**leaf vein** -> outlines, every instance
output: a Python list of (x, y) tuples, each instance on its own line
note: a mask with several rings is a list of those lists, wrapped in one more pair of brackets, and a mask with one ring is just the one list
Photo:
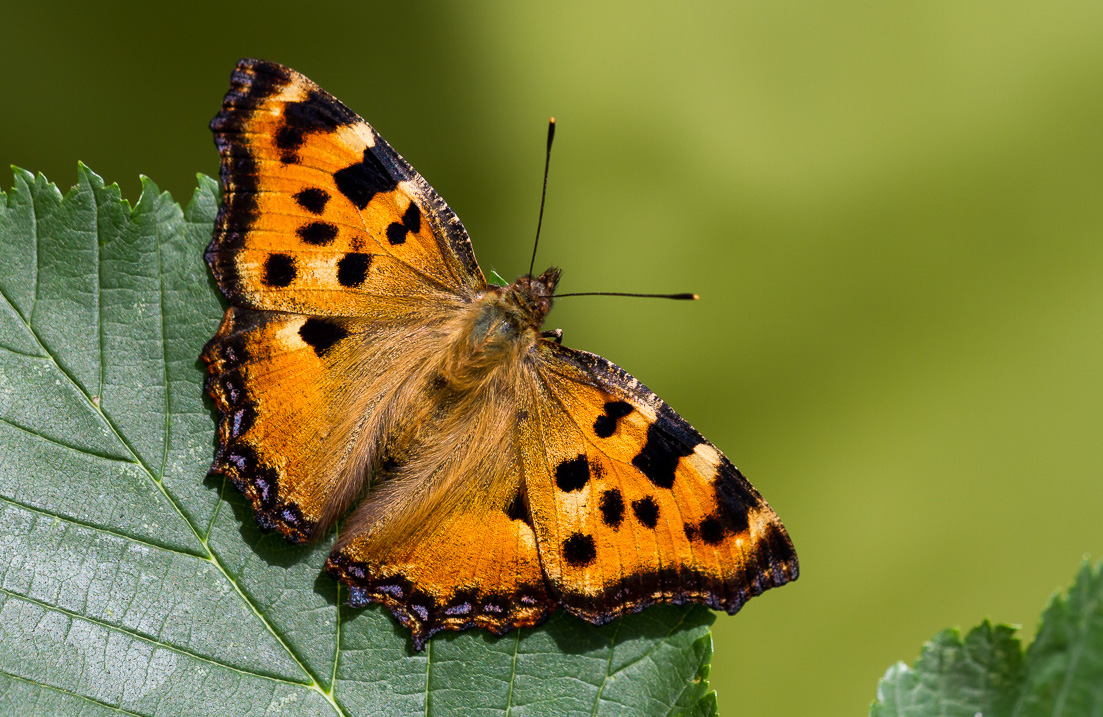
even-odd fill
[(522, 628), (515, 628), (516, 636), (513, 652), (509, 683), (509, 688), (506, 705), (506, 717), (510, 715), (513, 705), (512, 701), (514, 688), (515, 679), (517, 671), (517, 664), (521, 634)]
[(36, 201), (36, 197), (28, 186), (28, 192), (31, 193), (30, 209), (31, 217), (31, 231), (34, 239), (35, 259), (33, 277), (33, 296), (30, 310), (24, 319), (29, 328), (33, 323), (35, 311), (37, 307), (39, 299), (39, 267), (41, 262), (40, 247), (40, 243), (38, 237), (38, 221)]
[(53, 445), (72, 451), (81, 455), (89, 456), (106, 461), (122, 463), (130, 465), (140, 465), (134, 461), (119, 457), (94, 452), (89, 449), (77, 447), (66, 443), (59, 440), (38, 432), (35, 430), (22, 425), (5, 417), (0, 416), (0, 422), (27, 434), (31, 435)]
[(0, 668), (0, 674), (4, 675), (13, 680), (56, 692), (60, 694), (68, 695), (95, 705), (106, 708), (124, 715), (132, 715), (135, 717), (148, 717), (141, 713), (130, 711), (84, 695), (59, 687), (35, 681), (12, 673)]
[[(325, 691), (311, 673), (301, 658), (292, 648), (254, 602), (248, 596), (242, 587), (231, 575), (195, 524), (190, 520), (178, 502), (168, 491), (162, 482), (156, 478), (150, 466), (144, 462), (136, 449), (115, 424), (92, 399), (82, 385), (63, 367), (58, 359), (32, 328), (28, 327), (35, 340), (61, 373), (89, 403), (105, 423), (112, 433), (126, 448), (136, 463), (154, 484), (203, 546), (207, 553), (207, 559), (211, 562), (270, 633), (311, 681), (309, 687), (323, 696), (338, 715), (345, 715), (344, 711), (337, 705), (332, 696)], [(99, 278), (99, 243), (97, 237), (97, 275), (99, 283), (96, 295), (97, 311), (100, 311), (100, 295), (102, 291), (102, 282)], [(102, 389), (102, 339), (101, 335), (101, 385)]]
[(160, 478), (163, 482), (168, 459), (172, 422), (171, 389), (168, 374), (168, 363), (166, 350), (165, 311), (164, 274), (162, 257), (160, 222), (154, 221), (154, 241), (156, 249), (158, 281), (158, 310), (160, 322), (160, 340), (163, 386), (164, 390), (164, 405), (165, 419)]
[(103, 299), (102, 248), (100, 237), (101, 226), (100, 221), (100, 205), (99, 200), (93, 189), (92, 193), (95, 228), (95, 239), (96, 289), (94, 296), (96, 304), (96, 329), (98, 345), (98, 384), (95, 396), (103, 397), (105, 356), (104, 349), (103, 322)]
[(177, 645), (168, 644), (134, 630), (117, 625), (70, 610), (0, 587), (0, 592), (18, 600), (38, 606), (46, 610), (61, 614), (76, 620), (82, 620), (119, 634), (123, 634), (150, 645), (161, 648), (218, 667), (243, 675), (299, 687), (311, 687), (309, 682), (297, 682), (272, 675), (260, 673), (232, 665)]
[(0, 496), (0, 501), (7, 503), (17, 508), (56, 520), (62, 521), (71, 525), (95, 531), (133, 543), (169, 553), (181, 555), (202, 560), (208, 560), (205, 555), (185, 551), (151, 542), (145, 539), (59, 514), (17, 501), (5, 496)]

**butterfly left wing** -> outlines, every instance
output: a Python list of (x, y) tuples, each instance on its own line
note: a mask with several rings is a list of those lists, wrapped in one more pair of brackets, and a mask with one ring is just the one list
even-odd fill
[(544, 571), (555, 598), (571, 613), (598, 624), (656, 603), (702, 603), (734, 614), (749, 598), (797, 578), (799, 565), (791, 540), (776, 514), (731, 462), (658, 397), (623, 370), (599, 356), (540, 341), (533, 401), (538, 414), (521, 426), (524, 481)]
[(211, 125), (220, 154), (223, 199), (206, 257), (220, 288), (232, 306), (202, 356), (208, 367), (207, 389), (219, 413), (218, 448), (211, 471), (228, 476), (251, 501), (258, 523), (299, 543), (322, 533), (362, 491), (393, 420), (385, 426), (381, 416), (408, 416), (407, 405), (391, 406), (414, 372), (439, 352), (448, 332), (441, 328), (486, 287), (465, 229), (438, 194), (364, 120), (304, 75), (272, 62), (244, 58), (234, 69), (229, 90)]

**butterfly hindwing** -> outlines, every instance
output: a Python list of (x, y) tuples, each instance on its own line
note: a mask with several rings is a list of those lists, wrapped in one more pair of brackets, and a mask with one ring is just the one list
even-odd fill
[(525, 484), (545, 574), (556, 598), (572, 613), (599, 623), (657, 602), (699, 602), (734, 613), (751, 597), (796, 578), (799, 566), (790, 540), (777, 515), (726, 457), (640, 382), (604, 358), (543, 341), (539, 351), (538, 421), (527, 428), (531, 435), (523, 436)]
[(543, 620), (556, 604), (549, 598), (532, 523), (521, 484), (517, 433), (518, 409), (512, 400), (495, 400), (494, 396), (514, 396), (514, 392), (497, 380), (488, 387), (489, 394), (455, 402), (431, 381), (424, 393), (423, 405), (451, 407), (419, 420), (424, 441), (416, 441), (393, 462), (377, 491), (344, 522), (340, 536), (327, 564), (328, 573), (350, 586), (350, 603), (357, 607), (376, 602), (389, 608), (412, 632), (415, 648), (420, 649), (431, 635), (442, 629), (460, 630), (478, 626), (499, 635), (512, 628), (533, 625)]
[(221, 111), (211, 123), (221, 156), (224, 195), (207, 259), (224, 293), (235, 305), (316, 315), (363, 315), (373, 313), (380, 302), (434, 301), (448, 295), (470, 295), (485, 287), (465, 230), (441, 198), (364, 120), (303, 75), (277, 64), (258, 60), (242, 60), (235, 70)]
[(511, 503), (500, 506), (483, 499), (432, 515), (432, 522), (396, 541), (362, 532), (351, 532), (339, 543), (327, 562), (328, 574), (350, 586), (349, 603), (358, 608), (374, 602), (386, 606), (411, 631), (415, 649), (421, 649), (430, 636), (441, 630), (462, 630), (477, 626), (500, 636), (512, 628), (539, 624), (556, 605), (549, 597), (538, 555), (535, 536), (527, 518), (510, 509)]

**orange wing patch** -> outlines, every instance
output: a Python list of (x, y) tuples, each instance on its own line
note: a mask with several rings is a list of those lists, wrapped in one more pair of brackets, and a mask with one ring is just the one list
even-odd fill
[(210, 473), (227, 475), (250, 500), (260, 527), (278, 530), (294, 543), (303, 542), (325, 531), (349, 506), (370, 479), (379, 448), (379, 423), (371, 424), (372, 409), (414, 371), (419, 361), (408, 352), (414, 335), (432, 335), (433, 318), (423, 313), (389, 315), (383, 306), (378, 317), (325, 317), (229, 307), (220, 327), (201, 355), (209, 370), (205, 386), (219, 411), (218, 446)]
[(734, 613), (751, 597), (796, 578), (799, 568), (791, 542), (776, 514), (733, 465), (675, 412), (628, 374), (602, 358), (544, 342), (541, 348), (540, 416), (532, 434), (521, 440), (526, 447), (524, 476), (545, 573), (557, 597), (571, 613), (599, 623), (658, 602), (699, 602)]
[(511, 502), (505, 506), (471, 505), (400, 541), (377, 540), (367, 533), (357, 533), (342, 539), (326, 563), (328, 574), (350, 586), (349, 603), (357, 608), (376, 602), (388, 607), (411, 632), (415, 649), (420, 650), (431, 636), (441, 630), (462, 630), (478, 626), (499, 636), (516, 627), (531, 626), (543, 621), (556, 605), (549, 597), (537, 551), (536, 539), (524, 508)]
[(381, 301), (442, 300), (450, 295), (470, 295), (486, 287), (464, 230), (443, 201), (366, 122), (304, 76), (273, 63), (245, 60), (236, 69), (221, 111), (211, 123), (222, 158), (224, 197), (207, 258), (224, 293), (236, 304), (248, 307), (320, 315), (371, 315)]
[(207, 346), (201, 356), (208, 366), (206, 387), (219, 409), (218, 449), (210, 472), (227, 475), (251, 501), (259, 525), (266, 530), (275, 528), (296, 544), (309, 539), (333, 519), (326, 507), (341, 478), (340, 451), (326, 455), (333, 446), (325, 434), (338, 423), (340, 396), (348, 390), (349, 335), (356, 329), (346, 321), (230, 307), (215, 338)]

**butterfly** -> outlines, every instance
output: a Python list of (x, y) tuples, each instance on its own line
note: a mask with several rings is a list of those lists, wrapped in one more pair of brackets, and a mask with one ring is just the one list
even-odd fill
[(280, 64), (246, 58), (237, 64), (220, 111), (211, 123), (220, 155), (223, 196), (206, 259), (230, 307), (202, 355), (208, 371), (205, 387), (218, 412), (217, 446), (210, 473), (225, 476), (249, 499), (259, 527), (301, 544), (340, 527), (324, 570), (347, 587), (350, 606), (382, 604), (409, 628), (417, 651), (439, 630), (485, 629), (496, 635), (542, 622), (558, 606), (597, 625), (656, 603), (701, 603), (733, 614), (750, 598), (798, 577), (798, 563), (791, 540), (774, 511), (725, 456), (636, 378), (597, 355), (564, 347), (555, 333), (541, 331), (561, 274), (557, 267), (502, 287), (486, 283), (463, 225), (442, 199), (363, 119), (306, 77)]

